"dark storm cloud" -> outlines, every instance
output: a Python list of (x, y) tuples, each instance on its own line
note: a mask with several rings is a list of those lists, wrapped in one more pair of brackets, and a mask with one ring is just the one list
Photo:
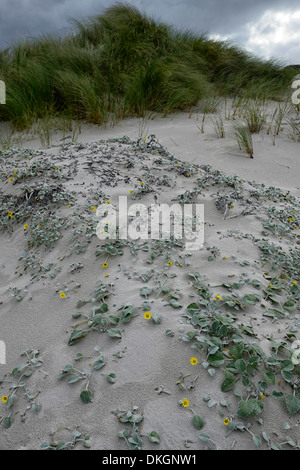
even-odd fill
[[(131, 0), (128, 3), (136, 7), (141, 11), (161, 22), (169, 24), (181, 30), (187, 29), (199, 33), (207, 33), (216, 37), (224, 38), (263, 56), (277, 56), (290, 62), (296, 61), (300, 63), (300, 19), (293, 14), (300, 10), (299, 0), (254, 0), (248, 1), (240, 0)], [(19, 38), (34, 37), (44, 33), (57, 34), (61, 35), (71, 28), (70, 18), (81, 19), (92, 15), (101, 13), (108, 7), (117, 3), (113, 0), (51, 0), (0, 0), (0, 46), (4, 48)], [(277, 17), (276, 21), (272, 20), (278, 12), (290, 12), (287, 22)], [(295, 25), (299, 32), (295, 32)], [(291, 23), (293, 34), (291, 32)]]

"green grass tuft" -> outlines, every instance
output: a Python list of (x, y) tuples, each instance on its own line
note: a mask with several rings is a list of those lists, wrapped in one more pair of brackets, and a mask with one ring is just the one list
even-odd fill
[(102, 15), (73, 22), (74, 32), (65, 38), (42, 36), (32, 40), (21, 41), (0, 52), (0, 80), (5, 80), (7, 92), (7, 104), (0, 107), (0, 121), (11, 121), (17, 129), (28, 129), (36, 119), (48, 118), (51, 111), (54, 116), (67, 116), (71, 119), (79, 119), (98, 124), (113, 122), (134, 115), (143, 117), (149, 112), (158, 112), (164, 115), (180, 110), (189, 109), (201, 101), (223, 96), (242, 97), (247, 100), (252, 98), (259, 99), (279, 98), (290, 83), (294, 71), (284, 67), (275, 61), (263, 61), (227, 42), (208, 39), (205, 35), (196, 35), (188, 31), (180, 31), (147, 17), (132, 6), (118, 4), (106, 10)]

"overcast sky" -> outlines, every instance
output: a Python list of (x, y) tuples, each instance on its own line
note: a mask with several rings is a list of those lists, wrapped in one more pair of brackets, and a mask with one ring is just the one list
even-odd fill
[[(225, 39), (244, 48), (263, 58), (274, 58), (287, 65), (292, 64), (300, 64), (300, 4), (299, 0), (157, 0), (129, 0), (128, 3), (136, 7), (141, 11), (161, 22), (169, 24), (183, 30), (188, 29), (198, 33), (205, 32), (215, 38)], [(115, 4), (115, 0), (0, 0), (0, 47), (4, 48), (10, 45), (19, 38), (35, 37), (43, 33), (47, 33), (63, 35), (70, 27), (70, 18), (81, 19), (96, 14), (102, 13), (106, 8)]]

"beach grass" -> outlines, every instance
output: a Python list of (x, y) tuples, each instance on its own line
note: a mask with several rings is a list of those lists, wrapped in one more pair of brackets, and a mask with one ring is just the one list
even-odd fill
[(6, 83), (7, 94), (6, 105), (0, 108), (0, 121), (10, 121), (19, 130), (30, 128), (36, 120), (59, 115), (69, 119), (79, 119), (99, 125), (120, 120), (130, 116), (144, 117), (149, 111), (161, 113), (165, 116), (173, 112), (191, 108), (202, 100), (213, 103), (217, 96), (227, 96), (262, 99), (280, 99), (295, 72), (274, 60), (262, 60), (227, 42), (213, 40), (204, 34), (200, 35), (187, 31), (181, 31), (148, 17), (132, 6), (117, 4), (101, 14), (82, 21), (73, 21), (73, 32), (63, 38), (46, 35), (31, 39), (20, 40), (0, 52), (0, 79)]

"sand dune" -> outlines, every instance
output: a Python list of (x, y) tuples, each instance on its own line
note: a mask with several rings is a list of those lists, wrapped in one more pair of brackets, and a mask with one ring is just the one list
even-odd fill
[[(299, 200), (299, 143), (291, 138), (286, 124), (275, 138), (264, 130), (253, 135), (254, 159), (238, 149), (232, 132), (232, 120), (225, 120), (225, 138), (217, 138), (211, 120), (207, 119), (201, 133), (201, 115), (195, 110), (194, 114), (180, 113), (171, 117), (148, 120), (128, 119), (114, 127), (83, 126), (76, 142), (53, 135), (52, 146), (42, 149), (38, 139), (23, 142), (1, 153), (1, 246), (0, 295), (1, 339), (6, 344), (6, 364), (0, 365), (1, 395), (9, 400), (1, 404), (0, 419), (1, 423), (0, 446), (2, 450), (48, 448), (47, 444), (65, 442), (66, 448), (101, 450), (121, 450), (129, 446), (148, 450), (257, 449), (282, 448), (289, 450), (299, 448), (299, 365), (294, 353), (299, 336), (300, 315), (299, 244), (300, 207)], [(151, 240), (102, 241), (95, 234), (97, 206), (108, 202), (117, 208), (120, 194), (128, 197), (128, 204), (172, 203), (180, 198), (182, 202), (204, 204), (205, 221), (204, 245), (201, 250), (187, 251), (183, 241)], [(151, 312), (151, 318), (145, 318), (145, 312)]]

